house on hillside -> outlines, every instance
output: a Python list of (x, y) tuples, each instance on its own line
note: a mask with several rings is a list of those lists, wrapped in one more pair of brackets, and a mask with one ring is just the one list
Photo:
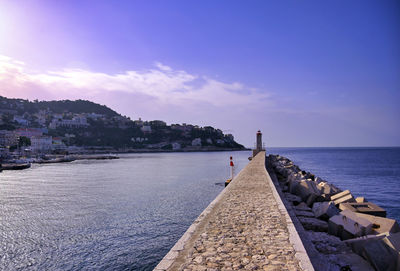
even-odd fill
[(23, 126), (27, 126), (29, 125), (29, 121), (27, 120), (22, 116), (15, 115), (13, 118), (14, 121)]
[(141, 128), (141, 131), (144, 133), (151, 133), (152, 131), (151, 126), (147, 125), (143, 125)]

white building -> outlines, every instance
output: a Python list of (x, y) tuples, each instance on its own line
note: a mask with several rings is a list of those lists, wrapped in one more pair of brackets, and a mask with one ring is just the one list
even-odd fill
[(177, 150), (181, 149), (181, 144), (177, 142), (173, 142), (172, 144), (172, 148), (173, 150)]
[(30, 138), (31, 142), (31, 150), (35, 152), (48, 152), (52, 150), (52, 143), (53, 145), (52, 137), (50, 136), (34, 136)]
[(218, 139), (217, 138), (216, 143), (220, 145), (225, 144), (225, 141), (221, 139)]
[(201, 138), (196, 138), (192, 140), (192, 146), (202, 146), (201, 142)]
[(89, 113), (87, 114), (87, 118), (88, 118), (96, 120), (103, 117), (105, 115), (101, 114), (93, 113)]
[(90, 125), (87, 122), (87, 118), (83, 116), (74, 116), (72, 120), (66, 119), (58, 119), (54, 118), (50, 124), (48, 128), (55, 129), (58, 127), (64, 127), (73, 128), (86, 127)]
[(25, 119), (21, 116), (14, 116), (13, 120), (15, 121), (19, 124), (24, 126), (28, 126), (29, 125), (29, 121)]
[(152, 131), (151, 126), (147, 125), (145, 125), (141, 127), (141, 131), (144, 133), (151, 133)]

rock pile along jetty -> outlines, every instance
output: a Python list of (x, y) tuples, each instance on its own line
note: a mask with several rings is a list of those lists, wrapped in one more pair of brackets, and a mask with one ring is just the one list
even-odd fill
[(400, 270), (400, 227), (395, 220), (386, 218), (386, 211), (363, 197), (354, 198), (349, 190), (344, 191), (311, 173), (302, 170), (287, 158), (277, 155), (269, 155), (266, 160), (267, 169), (300, 235), (312, 262), (315, 270), (382, 270), (396, 271)]

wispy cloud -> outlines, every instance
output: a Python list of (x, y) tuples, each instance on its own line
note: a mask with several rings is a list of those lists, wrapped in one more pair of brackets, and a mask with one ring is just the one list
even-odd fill
[(145, 70), (128, 70), (121, 73), (111, 74), (83, 69), (65, 69), (49, 71), (40, 73), (31, 71), (25, 63), (5, 56), (0, 56), (0, 92), (4, 95), (8, 94), (29, 92), (34, 88), (38, 92), (37, 97), (42, 97), (39, 92), (46, 92), (57, 98), (73, 97), (88, 98), (107, 92), (122, 92), (149, 96), (164, 104), (171, 104), (175, 105), (191, 103), (202, 103), (217, 106), (227, 106), (244, 105), (249, 106), (265, 102), (269, 99), (269, 95), (265, 93), (237, 82), (224, 82), (201, 75), (195, 75), (182, 70), (177, 70), (156, 61), (153, 68)]
[(204, 75), (193, 74), (187, 71), (175, 69), (157, 61), (151, 68), (142, 70), (130, 70), (113, 74), (85, 69), (71, 68), (41, 72), (36, 71), (28, 64), (6, 56), (0, 56), (0, 96), (45, 100), (54, 99), (86, 99), (107, 105), (121, 113), (134, 118), (141, 117), (145, 119), (162, 119), (170, 123), (187, 122), (202, 125), (210, 125), (223, 129), (233, 129), (239, 142), (251, 147), (255, 132), (259, 129), (265, 132), (265, 139), (268, 145), (291, 146), (380, 145), (383, 137), (390, 145), (398, 145), (398, 119), (395, 115), (377, 109), (373, 111), (371, 107), (366, 108), (353, 105), (332, 105), (329, 100), (322, 95), (310, 93), (308, 97), (315, 96), (313, 99), (290, 96), (253, 88), (240, 82), (226, 82)]

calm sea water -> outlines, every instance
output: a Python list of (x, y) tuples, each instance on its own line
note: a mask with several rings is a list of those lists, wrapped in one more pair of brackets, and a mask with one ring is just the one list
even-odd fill
[(272, 148), (267, 152), (285, 156), (289, 158), (302, 169), (309, 171), (344, 190), (349, 189), (355, 197), (362, 196), (387, 210), (387, 217), (395, 219), (400, 223), (400, 148)]
[[(238, 171), (248, 163), (249, 152), (217, 152), (207, 153), (129, 154), (118, 160), (102, 161), (77, 161), (70, 163), (43, 165), (35, 165), (30, 169), (22, 171), (5, 171), (0, 174), (0, 270), (152, 270), (206, 206), (219, 194), (229, 174), (229, 156), (233, 155)], [(399, 220), (400, 216), (400, 149), (305, 149), (269, 149), (269, 153), (277, 153), (289, 157), (302, 168), (322, 177), (344, 189), (350, 189), (355, 196), (363, 196), (388, 210), (388, 215)]]

